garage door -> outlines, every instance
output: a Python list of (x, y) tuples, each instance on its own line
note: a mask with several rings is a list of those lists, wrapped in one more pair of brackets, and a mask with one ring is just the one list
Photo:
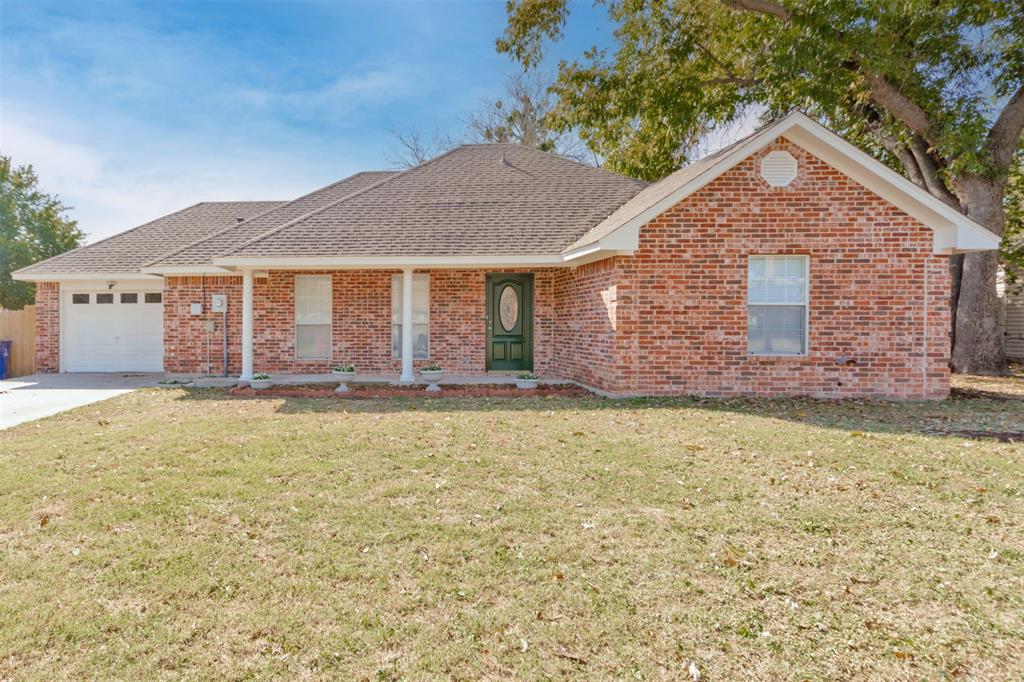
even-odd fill
[(99, 291), (72, 290), (64, 292), (62, 349), (63, 371), (76, 372), (163, 371), (163, 316), (162, 293), (152, 291)]

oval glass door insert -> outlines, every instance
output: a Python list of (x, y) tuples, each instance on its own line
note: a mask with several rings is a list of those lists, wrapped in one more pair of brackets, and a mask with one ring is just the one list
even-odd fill
[(510, 332), (515, 329), (519, 313), (519, 300), (517, 294), (512, 286), (505, 286), (500, 296), (499, 303), (499, 318), (502, 326), (505, 331)]

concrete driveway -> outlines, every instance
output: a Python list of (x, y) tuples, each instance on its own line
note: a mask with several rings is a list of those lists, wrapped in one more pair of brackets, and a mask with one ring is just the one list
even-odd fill
[(160, 373), (74, 373), (70, 374), (37, 374), (0, 381), (0, 430), (126, 393), (138, 388), (156, 385), (165, 376)]

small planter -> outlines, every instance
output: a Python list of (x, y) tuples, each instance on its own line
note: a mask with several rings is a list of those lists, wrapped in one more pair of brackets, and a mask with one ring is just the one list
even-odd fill
[(532, 390), (537, 388), (539, 378), (531, 372), (524, 372), (516, 377), (516, 385), (518, 389), (525, 390)]
[(355, 374), (354, 369), (339, 370), (338, 368), (334, 368), (331, 373), (333, 378), (334, 378), (339, 382), (339, 386), (334, 390), (339, 393), (347, 392), (350, 390), (348, 384), (354, 380)]
[(258, 378), (254, 377), (249, 383), (250, 388), (257, 390), (265, 390), (271, 388), (272, 384), (272, 381), (269, 376), (265, 376)]
[(441, 391), (440, 386), (437, 384), (442, 380), (443, 374), (443, 369), (439, 366), (433, 363), (420, 370), (421, 377), (428, 383), (426, 390), (432, 392)]

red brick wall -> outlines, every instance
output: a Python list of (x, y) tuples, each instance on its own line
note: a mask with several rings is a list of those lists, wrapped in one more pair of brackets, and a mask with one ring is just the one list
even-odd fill
[(35, 365), (34, 371), (38, 373), (55, 373), (60, 371), (60, 286), (58, 282), (40, 282), (36, 284), (35, 305), (35, 322), (36, 340), (34, 361)]
[(555, 336), (558, 340), (553, 346), (553, 370), (560, 375), (593, 386), (611, 390), (621, 371), (622, 356), (618, 348), (618, 287), (621, 276), (620, 264), (623, 259), (615, 258), (584, 265), (574, 269), (563, 269), (558, 271), (555, 277), (554, 309), (555, 313)]
[[(619, 271), (617, 289), (616, 372), (601, 371), (591, 383), (612, 392), (650, 394), (868, 396), (904, 398), (940, 398), (949, 392), (949, 293), (948, 258), (932, 255), (932, 231), (810, 154), (781, 139), (761, 154), (745, 161), (643, 227), (636, 257), (615, 259)], [(807, 254), (810, 260), (809, 351), (805, 357), (759, 357), (747, 355), (746, 318), (747, 257), (753, 254)], [(770, 188), (758, 175), (760, 156), (774, 149), (787, 149), (799, 160), (799, 177), (788, 188)], [(854, 365), (839, 365), (839, 357), (854, 358)], [(575, 369), (572, 376), (586, 382), (584, 372)], [(608, 360), (603, 355), (596, 362), (603, 368)]]
[[(350, 362), (365, 373), (398, 374), (401, 361), (392, 359), (391, 324), (391, 280), (394, 270), (348, 270), (344, 271), (270, 271), (267, 277), (254, 280), (254, 370), (272, 373), (321, 373), (340, 362)], [(228, 293), (229, 375), (241, 372), (241, 277), (171, 277), (164, 282), (165, 370), (174, 373), (222, 373), (222, 338), (219, 314), (209, 313), (210, 294)], [(429, 270), (430, 279), (430, 356), (450, 372), (464, 374), (485, 373), (485, 270)], [(295, 358), (294, 313), (294, 279), (297, 274), (332, 274), (332, 358), (328, 360), (302, 360)], [(552, 372), (554, 270), (534, 270), (534, 364), (537, 372)], [(190, 303), (204, 302), (204, 315), (193, 317), (190, 313)], [(212, 335), (204, 331), (204, 322), (211, 319), (218, 324)]]
[[(163, 293), (164, 315), (164, 368), (166, 372), (220, 375), (224, 372), (223, 353), (223, 314), (211, 312), (211, 295), (225, 293), (228, 297), (228, 375), (237, 375), (241, 369), (241, 277), (233, 276), (166, 277)], [(197, 316), (190, 315), (191, 303), (202, 303), (204, 314)], [(208, 321), (214, 322), (214, 331), (207, 332), (204, 325)]]
[[(484, 373), (486, 361), (486, 277), (490, 270), (434, 270), (430, 273), (431, 301), (430, 319), (431, 323), (431, 356), (445, 367), (461, 373), (474, 374)], [(555, 340), (555, 281), (561, 271), (554, 269), (513, 269), (502, 272), (534, 272), (534, 328), (533, 341), (534, 371), (548, 373), (555, 370), (554, 352), (557, 344)]]
[[(538, 373), (560, 375), (616, 394), (795, 395), (846, 397), (940, 398), (949, 392), (949, 259), (932, 254), (932, 231), (821, 161), (781, 139), (768, 149), (787, 149), (799, 159), (799, 177), (786, 188), (770, 188), (758, 175), (760, 155), (745, 161), (642, 228), (637, 254), (570, 268), (535, 270), (534, 366)], [(301, 361), (294, 358), (294, 272), (276, 271), (255, 282), (255, 370), (274, 373), (323, 372), (336, 362), (354, 362), (361, 372), (398, 374), (400, 364), (391, 358), (391, 271), (333, 271), (333, 357), (328, 361)], [(805, 254), (810, 258), (809, 352), (803, 357), (763, 357), (747, 355), (747, 258), (756, 254)], [(431, 274), (431, 356), (452, 373), (478, 374), (485, 370), (485, 270), (433, 270)], [(207, 278), (205, 285), (197, 278), (168, 278), (165, 288), (166, 370), (180, 372), (220, 371), (219, 329), (214, 336), (208, 370), (202, 320), (189, 317), (187, 303), (209, 300), (209, 293), (229, 293), (232, 375), (240, 370), (240, 278)], [(839, 364), (840, 357), (853, 359), (853, 364)]]

